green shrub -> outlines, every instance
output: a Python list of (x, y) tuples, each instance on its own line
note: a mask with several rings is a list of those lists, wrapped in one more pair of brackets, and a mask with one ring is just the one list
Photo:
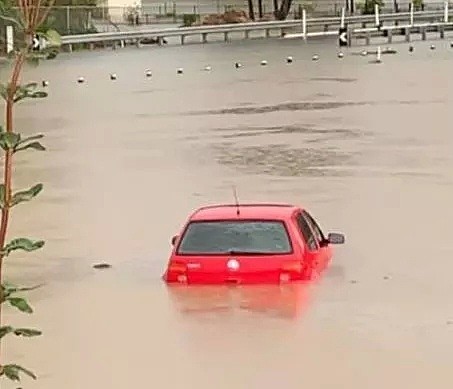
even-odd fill
[(197, 16), (194, 14), (183, 14), (183, 26), (185, 27), (189, 27), (193, 25), (197, 20)]

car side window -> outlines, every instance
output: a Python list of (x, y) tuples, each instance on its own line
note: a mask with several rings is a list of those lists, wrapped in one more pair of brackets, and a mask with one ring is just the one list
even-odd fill
[(317, 242), (321, 244), (323, 242), (326, 240), (323, 233), (321, 229), (317, 223), (314, 219), (307, 211), (303, 211), (302, 213), (305, 219), (306, 219), (315, 235)]
[(314, 251), (318, 249), (318, 246), (315, 235), (314, 235), (310, 226), (306, 219), (305, 219), (301, 213), (299, 213), (296, 218), (299, 229), (310, 251)]

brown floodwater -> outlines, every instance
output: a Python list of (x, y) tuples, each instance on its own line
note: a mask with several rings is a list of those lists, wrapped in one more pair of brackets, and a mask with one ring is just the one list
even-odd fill
[[(9, 281), (21, 284), (46, 284), (29, 295), (36, 312), (30, 316), (7, 311), (7, 322), (41, 328), (44, 336), (34, 339), (7, 339), (7, 360), (18, 362), (39, 373), (39, 381), (22, 383), (24, 388), (47, 389), (125, 388), (139, 386), (158, 388), (401, 388), (450, 388), (453, 353), (453, 244), (451, 238), (453, 186), (453, 51), (447, 42), (436, 42), (437, 50), (429, 50), (429, 42), (416, 42), (413, 54), (403, 44), (397, 45), (398, 55), (383, 55), (383, 64), (369, 64), (370, 58), (347, 54), (339, 60), (333, 42), (253, 41), (163, 48), (151, 47), (66, 54), (25, 72), (26, 81), (49, 79), (49, 99), (26, 102), (17, 107), (16, 129), (28, 134), (44, 132), (48, 152), (27, 152), (17, 157), (15, 176), (17, 189), (42, 181), (46, 189), (38, 199), (14, 209), (11, 235), (46, 239), (46, 247), (38, 253), (11, 256), (6, 267)], [(240, 201), (279, 201), (304, 205), (317, 217), (325, 231), (345, 232), (348, 244), (337, 248), (333, 263), (318, 284), (268, 287), (167, 288), (160, 279), (168, 258), (171, 236), (178, 232), (188, 213), (202, 204), (233, 201), (232, 185), (236, 185)], [(94, 270), (91, 265), (101, 262), (112, 263), (112, 269)], [(288, 54), (294, 57), (294, 64), (285, 64)], [(238, 70), (232, 65), (238, 60), (245, 66)], [(151, 69), (154, 77), (146, 79), (145, 69)], [(310, 61), (314, 52), (320, 55), (320, 61)], [(80, 75), (86, 78), (84, 85), (75, 82)], [(116, 82), (108, 79), (111, 72), (118, 74)], [(176, 75), (177, 67), (184, 67), (184, 75)], [(2, 389), (18, 387), (2, 382)], [(201, 70), (211, 64), (211, 72)], [(258, 65), (263, 58), (269, 65)]]

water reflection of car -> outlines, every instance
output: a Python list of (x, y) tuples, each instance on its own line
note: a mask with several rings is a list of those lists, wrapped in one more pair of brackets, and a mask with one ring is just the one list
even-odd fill
[(280, 283), (303, 280), (313, 280), (325, 269), (332, 258), (332, 244), (344, 244), (344, 235), (330, 232), (326, 237), (316, 221), (305, 209), (287, 204), (241, 204), (239, 205), (218, 205), (203, 207), (195, 211), (184, 226), (181, 234), (172, 238), (173, 249), (163, 278), (168, 283), (191, 284), (239, 284)]
[(300, 316), (308, 306), (309, 300), (309, 285), (304, 283), (290, 283), (281, 285), (245, 285), (233, 287), (226, 285), (213, 285), (177, 287), (169, 288), (170, 296), (178, 312), (187, 315), (194, 315), (230, 313), (237, 311), (242, 311), (252, 313), (258, 313), (266, 315), (289, 319), (294, 319)]

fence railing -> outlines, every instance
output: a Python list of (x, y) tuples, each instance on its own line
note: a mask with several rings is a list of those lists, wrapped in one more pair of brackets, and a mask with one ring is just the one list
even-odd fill
[[(207, 15), (223, 13), (227, 10), (242, 10), (248, 13), (248, 0), (183, 0), (171, 2), (149, 2), (142, 0), (142, 5), (138, 7), (75, 6), (59, 6), (53, 7), (46, 22), (47, 27), (55, 29), (62, 35), (69, 35), (100, 32), (111, 32), (133, 28), (137, 26), (147, 26), (167, 24), (172, 25), (182, 25), (186, 17), (200, 21)], [(353, 14), (362, 14), (365, 2), (374, 0), (295, 0), (292, 5), (288, 19), (300, 19), (302, 8), (306, 10), (308, 17), (318, 17), (339, 16), (343, 6), (348, 5), (347, 13), (351, 14), (351, 5), (354, 1)], [(382, 13), (389, 13), (397, 11), (408, 12), (410, 2), (406, 0), (385, 0), (380, 9)], [(426, 10), (443, 10), (444, 2), (424, 0), (425, 2), (418, 1), (419, 6)], [(273, 0), (262, 0), (263, 13), (270, 21), (273, 11)], [(258, 7), (258, 0), (253, 0), (256, 15)], [(453, 8), (453, 0), (451, 4)]]
[[(88, 44), (92, 45), (104, 42), (121, 42), (121, 46), (126, 41), (132, 41), (136, 43), (145, 38), (155, 38), (160, 43), (164, 38), (173, 37), (180, 37), (182, 45), (186, 36), (198, 35), (202, 37), (202, 42), (207, 42), (207, 35), (223, 33), (225, 40), (228, 40), (228, 35), (235, 32), (244, 32), (246, 39), (250, 31), (265, 31), (268, 37), (271, 30), (280, 30), (282, 37), (284, 31), (289, 29), (300, 28), (305, 32), (306, 36), (337, 35), (339, 26), (343, 23), (350, 25), (363, 25), (367, 23), (376, 23), (375, 15), (348, 15), (343, 19), (339, 17), (320, 17), (307, 19), (304, 14), (302, 21), (296, 20), (261, 22), (254, 22), (208, 26), (169, 28), (139, 29), (133, 29), (128, 31), (64, 36), (62, 40), (63, 45), (68, 46), (71, 51), (73, 44)], [(451, 12), (445, 13), (441, 11), (419, 11), (421, 12), (380, 14), (379, 18), (381, 22), (404, 22), (408, 23), (410, 19), (417, 19), (418, 24), (412, 27), (424, 27), (446, 25), (450, 27), (452, 23), (447, 23)], [(308, 27), (316, 27), (317, 31), (306, 32)], [(328, 27), (338, 27), (334, 31)], [(372, 29), (378, 31), (378, 27), (374, 26)], [(390, 29), (389, 25), (384, 28)]]

